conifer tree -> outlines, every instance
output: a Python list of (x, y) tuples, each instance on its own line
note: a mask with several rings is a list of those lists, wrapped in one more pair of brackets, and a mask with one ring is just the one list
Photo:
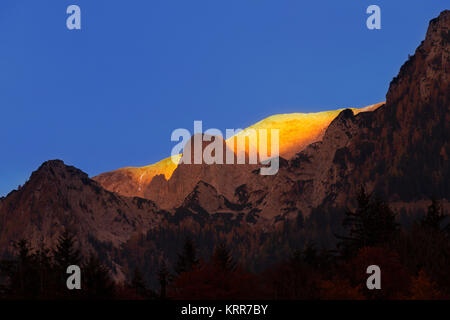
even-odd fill
[(15, 260), (15, 267), (11, 271), (9, 276), (10, 280), (10, 290), (15, 297), (22, 298), (30, 298), (38, 296), (39, 292), (39, 283), (35, 266), (35, 263), (30, 242), (24, 239), (23, 239), (13, 244), (17, 252), (17, 257)]
[(89, 298), (104, 299), (113, 297), (114, 293), (114, 283), (110, 275), (108, 268), (102, 264), (99, 260), (97, 256), (91, 253), (89, 257), (82, 267), (82, 292), (85, 298)]
[(342, 255), (346, 256), (355, 254), (361, 248), (369, 246), (381, 246), (390, 242), (397, 234), (399, 230), (399, 226), (396, 222), (396, 215), (385, 202), (377, 198), (373, 198), (371, 194), (367, 194), (362, 186), (357, 196), (357, 202), (358, 206), (355, 211), (348, 210), (345, 215), (343, 226), (349, 229), (348, 236), (336, 236), (342, 241), (337, 245), (341, 250)]
[(160, 298), (162, 299), (166, 299), (166, 291), (169, 280), (169, 271), (168, 271), (166, 266), (165, 263), (162, 263), (160, 270), (158, 272), (158, 279), (160, 283)]
[(178, 275), (182, 273), (183, 272), (188, 272), (192, 270), (198, 263), (199, 262), (196, 256), (197, 254), (195, 245), (192, 239), (188, 237), (186, 237), (183, 248), (182, 252), (178, 255), (178, 259), (176, 263), (175, 270), (175, 271)]
[(428, 208), (427, 213), (420, 222), (421, 226), (427, 228), (428, 228), (432, 231), (441, 231), (442, 223), (445, 220), (447, 216), (443, 211), (440, 202), (434, 198), (432, 198), (432, 202), (430, 206)]
[(44, 243), (42, 242), (39, 248), (34, 255), (34, 258), (36, 263), (36, 267), (38, 271), (39, 281), (39, 289), (41, 297), (52, 297), (54, 293), (55, 283), (55, 270), (51, 256), (51, 251), (45, 247)]
[(306, 244), (302, 254), (303, 261), (308, 265), (314, 267), (318, 267), (320, 264), (320, 259), (318, 250), (316, 248), (315, 243), (311, 242), (306, 243)]
[(145, 281), (142, 274), (138, 268), (137, 266), (134, 270), (133, 277), (131, 281), (130, 286), (135, 292), (138, 296), (142, 297), (146, 297), (148, 292), (148, 289)]
[(63, 297), (73, 297), (78, 295), (78, 290), (67, 290), (66, 284), (67, 276), (66, 272), (67, 268), (71, 265), (76, 265), (80, 266), (81, 260), (81, 255), (79, 250), (75, 246), (75, 237), (66, 230), (62, 234), (58, 239), (56, 246), (53, 250), (53, 254), (55, 273), (56, 288), (57, 294)]
[(212, 258), (212, 262), (223, 271), (234, 271), (236, 265), (234, 261), (230, 251), (226, 245), (227, 244), (223, 243), (223, 242), (216, 246)]
[(79, 250), (75, 246), (75, 237), (69, 232), (66, 229), (59, 238), (56, 245), (56, 249), (53, 250), (53, 254), (56, 266), (61, 269), (65, 271), (68, 266), (73, 265), (79, 265), (81, 261), (81, 255)]

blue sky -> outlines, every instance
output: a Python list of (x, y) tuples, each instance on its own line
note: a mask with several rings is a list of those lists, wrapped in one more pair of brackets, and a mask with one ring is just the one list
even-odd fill
[[(357, 107), (384, 101), (389, 82), (397, 73), (401, 65), (424, 38), (428, 22), (449, 6), (447, 1), (386, 1), (206, 0), (94, 0), (1, 0), (0, 8), (0, 195), (4, 195), (27, 180), (31, 172), (46, 160), (58, 158), (85, 171), (91, 176), (121, 167), (147, 165), (169, 156), (174, 143), (170, 142), (170, 133), (177, 128), (193, 129), (193, 120), (203, 120), (204, 128), (239, 128), (247, 126), (273, 114), (295, 112), (312, 112), (348, 106)], [(72, 4), (80, 5), (82, 13), (82, 30), (69, 31), (66, 27), (66, 8)], [(382, 30), (366, 29), (366, 7), (374, 3), (381, 7)]]

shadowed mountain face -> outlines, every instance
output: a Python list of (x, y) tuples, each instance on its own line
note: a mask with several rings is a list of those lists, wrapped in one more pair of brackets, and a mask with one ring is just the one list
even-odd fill
[[(277, 221), (308, 215), (317, 208), (348, 206), (361, 183), (390, 202), (406, 207), (413, 207), (433, 196), (444, 200), (443, 205), (448, 207), (450, 192), (449, 158), (450, 154), (450, 88), (449, 84), (450, 64), (450, 11), (444, 11), (439, 17), (431, 21), (426, 37), (414, 54), (401, 68), (398, 76), (391, 82), (385, 104), (358, 113), (350, 109), (341, 111), (320, 122), (324, 127), (302, 142), (296, 138), (284, 140), (289, 147), (283, 151), (290, 159), (281, 158), (279, 173), (273, 176), (261, 176), (257, 165), (196, 165), (163, 163), (161, 170), (153, 168), (125, 169), (101, 175), (92, 180), (84, 173), (59, 161), (48, 161), (37, 170), (23, 187), (0, 200), (0, 251), (5, 252), (13, 241), (23, 238), (30, 239), (35, 246), (41, 242), (47, 245), (54, 244), (56, 238), (66, 228), (75, 232), (84, 251), (98, 250), (99, 244), (109, 244), (101, 251), (111, 260), (112, 248), (118, 249), (135, 236), (146, 234), (148, 242), (158, 236), (150, 230), (164, 226), (165, 232), (188, 229), (196, 220), (198, 233), (206, 225), (213, 239), (217, 230), (217, 221), (221, 221), (222, 229), (241, 228), (242, 242), (257, 230), (276, 228)], [(282, 116), (268, 119), (254, 126), (265, 127), (284, 124), (286, 119)], [(290, 135), (300, 134), (291, 117), (289, 121)], [(171, 245), (165, 236), (158, 240), (160, 245)], [(148, 199), (127, 197), (137, 194)]]
[(37, 171), (33, 172), (28, 182), (17, 191), (13, 191), (5, 198), (0, 201), (0, 252), (10, 249), (12, 242), (24, 238), (30, 240), (34, 246), (45, 245), (51, 247), (66, 228), (77, 235), (80, 247), (85, 254), (94, 249), (96, 243), (108, 243), (116, 247), (128, 240), (133, 233), (145, 232), (151, 227), (159, 224), (163, 216), (159, 211), (154, 203), (145, 199), (124, 197), (105, 190), (81, 171), (73, 167), (67, 166), (60, 160), (45, 162)]
[[(372, 113), (364, 113), (354, 116), (349, 112), (342, 113), (330, 126), (322, 142), (306, 150), (304, 155), (311, 156), (309, 170), (316, 172), (314, 183), (315, 190), (322, 189), (315, 197), (329, 201), (341, 203), (362, 183), (387, 200), (408, 202), (435, 197), (448, 199), (450, 195), (450, 177), (449, 166), (450, 146), (449, 142), (450, 132), (450, 88), (449, 84), (450, 64), (450, 11), (445, 11), (437, 18), (431, 21), (426, 37), (415, 53), (401, 68), (399, 74), (391, 83), (386, 98), (386, 104)], [(313, 167), (320, 154), (327, 155), (331, 163), (319, 173)], [(348, 143), (344, 144), (333, 140), (345, 140), (344, 134), (348, 137)]]
[[(402, 67), (398, 75), (391, 83), (387, 96), (386, 104), (373, 112), (361, 113), (355, 116), (351, 110), (345, 110), (330, 124), (322, 140), (309, 146), (295, 156), (277, 177), (265, 177), (264, 189), (272, 199), (271, 209), (278, 207), (284, 210), (300, 209), (304, 214), (321, 205), (338, 206), (348, 205), (349, 195), (354, 195), (361, 184), (365, 185), (367, 189), (392, 202), (407, 203), (415, 202), (435, 196), (440, 199), (450, 199), (450, 178), (449, 165), (450, 147), (449, 143), (450, 131), (450, 89), (449, 84), (450, 54), (450, 11), (445, 11), (438, 18), (431, 21), (425, 41), (418, 47), (415, 54)], [(250, 185), (250, 190), (258, 190), (258, 185)], [(273, 184), (277, 186), (273, 192), (268, 191)]]

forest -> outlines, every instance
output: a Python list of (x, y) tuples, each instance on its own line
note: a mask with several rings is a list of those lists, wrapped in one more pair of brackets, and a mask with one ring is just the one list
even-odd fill
[[(296, 219), (281, 221), (276, 229), (268, 233), (252, 229), (246, 224), (239, 225), (223, 217), (213, 222), (198, 218), (181, 219), (177, 225), (164, 225), (143, 235), (134, 237), (119, 250), (96, 242), (96, 251), (86, 256), (82, 255), (75, 235), (67, 231), (61, 234), (54, 248), (39, 247), (34, 249), (26, 239), (14, 243), (14, 252), (0, 260), (0, 299), (108, 299), (131, 300), (259, 299), (282, 300), (362, 300), (366, 299), (403, 300), (430, 300), (450, 298), (450, 225), (439, 201), (431, 199), (427, 212), (417, 218), (407, 227), (401, 225), (399, 215), (385, 202), (361, 188), (355, 199), (356, 209), (320, 215), (321, 209), (306, 219), (300, 213)], [(79, 265), (82, 271), (81, 290), (67, 290), (67, 265)], [(378, 265), (381, 271), (381, 290), (369, 290), (366, 286), (368, 265)], [(126, 277), (126, 281), (115, 281), (113, 275), (115, 263), (121, 265)], [(308, 233), (314, 233), (317, 242), (308, 240)], [(338, 224), (339, 228), (329, 229)]]

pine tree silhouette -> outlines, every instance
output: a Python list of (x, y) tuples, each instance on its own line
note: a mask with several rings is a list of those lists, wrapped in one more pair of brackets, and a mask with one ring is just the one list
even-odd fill
[(294, 250), (290, 258), (289, 259), (290, 264), (295, 268), (296, 268), (302, 265), (303, 263), (303, 252), (299, 249), (298, 248)]
[(23, 239), (15, 243), (14, 246), (18, 254), (15, 266), (10, 275), (10, 288), (13, 295), (20, 298), (30, 298), (37, 297), (39, 293), (39, 281), (33, 254), (32, 253), (32, 249), (29, 241)]
[(74, 236), (69, 232), (66, 229), (58, 239), (58, 243), (56, 245), (56, 249), (53, 250), (53, 254), (56, 266), (60, 268), (65, 271), (69, 265), (79, 265), (81, 261), (81, 255), (79, 250), (75, 246), (76, 241)]
[(386, 244), (396, 236), (399, 230), (399, 226), (396, 222), (396, 215), (385, 202), (377, 198), (373, 198), (371, 194), (367, 194), (363, 186), (357, 195), (358, 208), (353, 212), (349, 210), (345, 213), (345, 217), (342, 225), (350, 230), (348, 236), (335, 236), (342, 241), (337, 244), (340, 249), (343, 256), (350, 256), (354, 254), (361, 248), (369, 246), (378, 246)]
[(226, 245), (225, 243), (219, 243), (221, 244), (217, 245), (214, 251), (212, 258), (212, 262), (223, 271), (233, 271), (235, 270), (236, 264), (233, 260), (233, 258), (230, 251)]
[(38, 270), (39, 282), (39, 289), (40, 293), (39, 296), (43, 298), (50, 298), (53, 296), (54, 290), (56, 284), (55, 277), (55, 268), (54, 268), (50, 249), (46, 248), (43, 242), (41, 242), (40, 246), (34, 255), (36, 266)]
[(137, 295), (141, 297), (147, 297), (148, 293), (148, 289), (145, 281), (142, 274), (138, 268), (137, 266), (134, 270), (133, 277), (130, 284), (130, 288), (134, 290), (136, 294)]
[(183, 272), (188, 272), (192, 270), (198, 263), (199, 261), (196, 256), (196, 248), (194, 243), (192, 239), (188, 237), (186, 237), (183, 248), (182, 252), (178, 255), (178, 259), (176, 263), (175, 270), (175, 271), (178, 275), (182, 273)]
[(113, 297), (114, 293), (114, 283), (110, 276), (108, 268), (101, 263), (97, 257), (97, 256), (91, 253), (89, 257), (82, 267), (82, 293), (85, 298), (94, 299), (105, 299)]
[(160, 283), (160, 298), (162, 299), (166, 299), (166, 291), (169, 280), (169, 272), (167, 268), (165, 263), (162, 263), (162, 264), (159, 271), (158, 272), (158, 279)]
[(75, 237), (70, 233), (66, 229), (58, 239), (55, 250), (53, 248), (53, 255), (55, 271), (55, 275), (57, 286), (58, 295), (62, 297), (74, 297), (79, 294), (78, 290), (68, 290), (66, 285), (67, 275), (67, 268), (71, 265), (75, 265), (80, 266), (81, 260), (81, 255), (79, 250), (75, 246)]
[(2, 294), (13, 298), (26, 299), (32, 299), (48, 297), (52, 294), (51, 289), (54, 282), (52, 279), (52, 268), (51, 259), (49, 255), (49, 251), (43, 247), (34, 253), (29, 240), (20, 240), (12, 244), (16, 251), (16, 255), (10, 259), (0, 261), (0, 276), (5, 279), (6, 283), (2, 287)]
[(428, 208), (427, 213), (420, 222), (421, 226), (429, 229), (436, 232), (441, 231), (441, 227), (442, 223), (447, 217), (448, 216), (444, 213), (442, 208), (440, 202), (433, 197), (431, 205)]

